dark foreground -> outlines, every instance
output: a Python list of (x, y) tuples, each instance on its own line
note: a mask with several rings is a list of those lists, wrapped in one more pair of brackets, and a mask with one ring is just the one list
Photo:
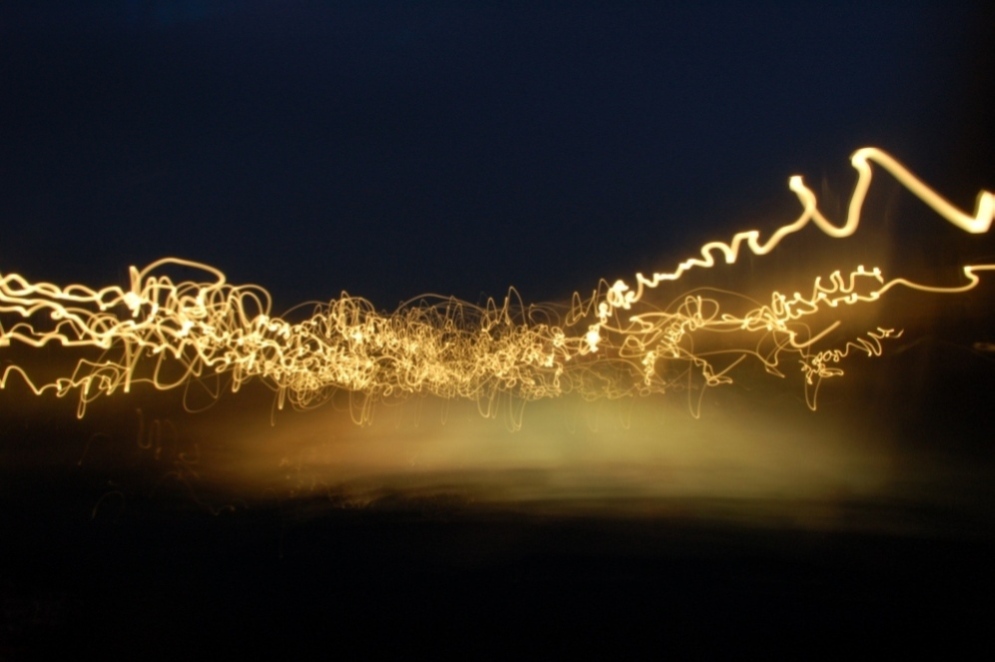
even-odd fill
[[(90, 650), (123, 659), (211, 659), (238, 652), (290, 659), (307, 656), (356, 659), (384, 650), (403, 655), (430, 649), (477, 657), (497, 652), (559, 658), (576, 651), (602, 658), (650, 654), (735, 655), (745, 648), (818, 657), (867, 650), (919, 650), (926, 643), (947, 654), (989, 641), (995, 583), (995, 454), (992, 450), (989, 400), (995, 373), (975, 357), (958, 373), (945, 355), (940, 376), (926, 375), (936, 387), (922, 397), (922, 362), (909, 352), (878, 391), (870, 379), (865, 391), (850, 390), (845, 420), (857, 428), (872, 411), (878, 425), (895, 432), (887, 482), (876, 492), (822, 492), (818, 498), (771, 494), (768, 498), (694, 496), (646, 499), (616, 494), (611, 509), (595, 494), (585, 503), (537, 499), (481, 502), (467, 495), (472, 475), (450, 491), (443, 476), (430, 492), (395, 482), (357, 497), (330, 489), (302, 495), (257, 493), (252, 501), (213, 495), (193, 469), (184, 480), (182, 462), (133, 437), (112, 449), (113, 463), (101, 464), (99, 448), (108, 435), (73, 440), (81, 425), (102, 426), (98, 413), (84, 420), (44, 415), (45, 404), (11, 410), (0, 437), (0, 660), (73, 659)], [(557, 468), (501, 477), (500, 485), (539, 484), (557, 475)], [(820, 426), (834, 414), (831, 391), (824, 411), (808, 419)], [(46, 458), (42, 464), (18, 455), (27, 448)], [(811, 438), (799, 437), (796, 444), (815, 453)], [(847, 485), (846, 464), (839, 464), (838, 484)], [(760, 463), (757, 476), (773, 469)]]
[[(742, 646), (768, 651), (847, 652), (872, 644), (909, 650), (927, 641), (953, 651), (989, 631), (994, 582), (992, 533), (963, 521), (959, 532), (812, 531), (714, 521), (705, 523), (686, 516), (609, 519), (480, 511), (442, 500), (375, 504), (357, 511), (323, 501), (212, 514), (136, 499), (93, 518), (37, 491), (30, 502), (3, 514), (1, 659), (71, 658), (89, 649), (129, 659), (201, 659), (232, 651), (268, 651), (288, 658), (314, 650), (330, 657), (359, 658), (383, 649), (404, 655), (419, 650), (443, 650), (475, 656), (501, 650), (556, 657), (572, 650), (629, 656), (642, 652), (735, 653)], [(942, 513), (895, 511), (890, 514), (913, 522), (942, 517)]]

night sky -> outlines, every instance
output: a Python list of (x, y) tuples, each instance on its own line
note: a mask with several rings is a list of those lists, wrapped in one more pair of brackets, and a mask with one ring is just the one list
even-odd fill
[(964, 206), (992, 179), (990, 16), (975, 7), (932, 3), (620, 3), (360, 2), (108, 1), (6, 3), (0, 14), (0, 78), (2, 269), (56, 282), (120, 283), (128, 266), (171, 255), (212, 263), (236, 282), (256, 282), (274, 291), (278, 310), (309, 299), (328, 300), (343, 291), (371, 298), (381, 310), (426, 291), (477, 301), (517, 286), (527, 302), (560, 299), (598, 282), (668, 267), (706, 241), (755, 225), (772, 228), (795, 216), (797, 204), (785, 184), (792, 173), (846, 196), (852, 181), (847, 159), (858, 146), (885, 147)]
[[(959, 206), (972, 209), (978, 189), (995, 190), (995, 50), (990, 37), (995, 14), (978, 2), (578, 2), (215, 0), (10, 0), (0, 3), (0, 271), (57, 283), (125, 285), (129, 267), (172, 255), (218, 266), (235, 283), (257, 283), (273, 293), (277, 313), (304, 301), (359, 295), (386, 311), (421, 293), (451, 294), (477, 304), (516, 288), (525, 302), (558, 301), (634, 273), (670, 270), (704, 243), (753, 227), (771, 231), (799, 214), (787, 177), (798, 174), (837, 211), (855, 180), (848, 158), (859, 146), (883, 147)], [(877, 636), (892, 651), (933, 635), (947, 644), (990, 629), (993, 552), (992, 354), (974, 343), (995, 341), (988, 288), (949, 302), (889, 303), (915, 327), (890, 354), (854, 367), (850, 389), (830, 387), (818, 414), (805, 409), (802, 389), (753, 390), (749, 376), (694, 420), (683, 402), (639, 401), (617, 432), (583, 428), (597, 403), (537, 405), (520, 434), (473, 413), (464, 419), (426, 404), (419, 420), (373, 429), (356, 427), (342, 409), (282, 413), (270, 427), (271, 392), (227, 393), (205, 414), (182, 412), (178, 397), (142, 392), (97, 405), (79, 422), (72, 402), (0, 390), (0, 659), (69, 658), (83, 649), (142, 659), (191, 659), (239, 649), (369, 658), (372, 648), (449, 648), (467, 658), (503, 648), (556, 659), (573, 643), (595, 658), (624, 658), (669, 649), (733, 653), (744, 640), (770, 654), (794, 631), (817, 637), (816, 652)], [(993, 238), (957, 237), (881, 176), (887, 254), (945, 279), (965, 259), (995, 262)], [(341, 461), (362, 452), (387, 466), (363, 503), (338, 484)], [(401, 460), (448, 434), (449, 475), (404, 474)], [(277, 475), (294, 448), (313, 455), (317, 488)], [(547, 495), (571, 486), (580, 471), (583, 513), (564, 515)], [(759, 274), (797, 267), (812, 275), (803, 257), (778, 254), (756, 262)], [(508, 495), (503, 507), (475, 503), (489, 479)], [(855, 239), (836, 255), (851, 256), (880, 245)], [(269, 479), (239, 493), (254, 469)], [(641, 500), (639, 478), (661, 479)], [(637, 462), (661, 457), (676, 462), (646, 469)], [(906, 214), (915, 220), (907, 232), (890, 223)], [(540, 494), (524, 508), (513, 495)]]

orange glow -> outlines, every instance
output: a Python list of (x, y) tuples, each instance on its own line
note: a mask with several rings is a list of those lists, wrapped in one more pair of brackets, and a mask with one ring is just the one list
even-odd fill
[[(961, 264), (965, 281), (949, 286), (886, 275), (878, 266), (813, 276), (809, 293), (772, 291), (764, 304), (738, 294), (695, 289), (660, 307), (647, 299), (648, 292), (691, 271), (736, 263), (744, 248), (757, 257), (769, 254), (787, 237), (812, 225), (829, 237), (843, 239), (856, 233), (872, 176), (872, 164), (882, 168), (947, 222), (968, 233), (987, 233), (995, 213), (995, 193), (981, 191), (973, 217), (953, 206), (886, 153), (865, 147), (851, 157), (858, 178), (844, 223), (836, 225), (820, 212), (815, 195), (797, 175), (788, 182), (803, 208), (801, 215), (762, 239), (759, 229), (736, 233), (729, 242), (711, 241), (672, 271), (635, 276), (635, 288), (620, 280), (609, 286), (604, 280), (588, 298), (575, 293), (570, 306), (524, 305), (513, 288), (504, 299), (478, 306), (452, 298), (418, 297), (391, 313), (379, 312), (370, 301), (346, 295), (316, 307), (309, 318), (296, 323), (273, 314), (269, 293), (259, 286), (229, 284), (223, 272), (211, 266), (170, 256), (131, 272), (128, 287), (33, 283), (17, 274), (0, 274), (0, 348), (60, 346), (79, 353), (72, 367), (43, 380), (21, 365), (9, 363), (0, 376), (1, 389), (17, 374), (35, 394), (77, 395), (80, 418), (91, 401), (145, 384), (161, 391), (184, 388), (196, 381), (227, 385), (233, 393), (257, 379), (275, 391), (277, 405), (306, 409), (325, 403), (335, 392), (350, 391), (354, 421), (367, 423), (374, 404), (401, 396), (426, 395), (475, 401), (484, 416), (493, 416), (502, 397), (521, 403), (575, 393), (586, 399), (641, 396), (684, 388), (695, 378), (706, 388), (732, 383), (735, 369), (746, 360), (756, 361), (769, 373), (782, 377), (784, 365), (798, 362), (809, 407), (814, 409), (820, 381), (844, 374), (839, 364), (851, 354), (881, 355), (886, 341), (902, 333), (888, 326), (876, 326), (855, 337), (838, 338), (844, 309), (876, 302), (896, 287), (935, 293), (962, 293), (978, 285), (981, 272), (995, 269), (995, 264)], [(184, 268), (202, 273), (202, 280), (175, 280), (169, 274)]]

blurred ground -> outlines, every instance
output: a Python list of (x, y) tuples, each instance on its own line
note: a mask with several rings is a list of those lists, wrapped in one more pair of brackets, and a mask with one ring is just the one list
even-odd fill
[(552, 656), (577, 647), (607, 655), (646, 650), (729, 653), (744, 645), (770, 650), (791, 646), (787, 633), (801, 634), (824, 650), (849, 648), (855, 639), (904, 648), (942, 640), (955, 648), (987, 628), (995, 576), (992, 571), (995, 456), (988, 410), (995, 374), (989, 360), (966, 345), (926, 338), (879, 359), (856, 364), (846, 382), (825, 388), (819, 412), (809, 412), (794, 388), (743, 383), (708, 396), (697, 421), (681, 400), (591, 404), (568, 401), (527, 406), (521, 433), (458, 406), (423, 400), (380, 412), (372, 426), (359, 428), (333, 406), (306, 414), (280, 413), (269, 427), (271, 396), (262, 391), (227, 396), (204, 414), (183, 414), (168, 396), (96, 406), (83, 422), (74, 419), (71, 402), (28, 400), (6, 411), (0, 447), (2, 650), (4, 659), (30, 659), (87, 649), (145, 658), (205, 657), (221, 650), (272, 650), (288, 656), (317, 647), (337, 656), (443, 648), (467, 654), (506, 649)]

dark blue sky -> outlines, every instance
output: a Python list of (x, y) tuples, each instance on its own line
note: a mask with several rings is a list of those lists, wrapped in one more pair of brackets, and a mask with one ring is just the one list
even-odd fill
[(281, 309), (308, 298), (327, 299), (345, 289), (387, 308), (426, 290), (477, 300), (515, 285), (529, 301), (559, 298), (598, 281), (671, 266), (707, 239), (722, 238), (775, 212), (770, 228), (796, 213), (786, 178), (799, 172), (816, 186), (824, 176), (845, 196), (852, 180), (846, 158), (866, 143), (884, 147), (966, 205), (980, 186), (993, 187), (991, 13), (967, 4), (868, 2), (806, 3), (390, 2), (308, 2), (296, 0), (81, 1), (6, 3), (0, 9), (0, 228), (0, 269), (49, 280), (121, 281), (128, 267), (172, 254), (213, 263), (237, 282), (258, 282), (274, 292)]

